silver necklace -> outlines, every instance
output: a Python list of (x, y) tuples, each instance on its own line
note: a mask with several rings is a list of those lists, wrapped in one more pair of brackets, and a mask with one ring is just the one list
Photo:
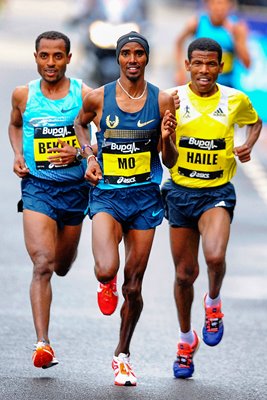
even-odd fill
[(140, 96), (136, 97), (131, 96), (122, 85), (120, 82), (119, 78), (117, 81), (122, 90), (124, 91), (127, 96), (133, 100), (137, 100), (141, 99), (144, 95), (146, 91), (147, 87), (147, 82), (145, 82), (145, 85), (144, 90)]

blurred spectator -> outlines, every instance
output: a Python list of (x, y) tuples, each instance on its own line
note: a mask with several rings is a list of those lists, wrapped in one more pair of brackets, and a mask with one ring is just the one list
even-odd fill
[(184, 51), (185, 42), (188, 39), (203, 37), (209, 37), (219, 42), (223, 49), (223, 56), (224, 68), (218, 79), (219, 83), (229, 86), (233, 86), (233, 76), (234, 60), (236, 56), (248, 69), (251, 62), (247, 44), (248, 29), (246, 23), (235, 15), (235, 4), (234, 0), (204, 0), (205, 8), (197, 15), (191, 18), (184, 29), (178, 37), (176, 43), (176, 51), (177, 69), (175, 79), (176, 83), (180, 85), (186, 83), (187, 79), (184, 63), (185, 56)]

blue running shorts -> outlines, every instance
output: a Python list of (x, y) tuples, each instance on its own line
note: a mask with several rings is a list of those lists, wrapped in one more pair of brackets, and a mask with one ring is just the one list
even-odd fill
[(165, 218), (169, 221), (169, 225), (173, 227), (184, 227), (198, 229), (198, 222), (202, 214), (209, 209), (216, 207), (224, 207), (229, 213), (231, 220), (233, 219), (233, 214), (236, 202), (236, 196), (234, 186), (230, 182), (224, 185), (212, 188), (194, 189), (185, 187), (175, 184), (172, 180), (168, 180), (163, 185), (161, 190), (164, 204)]
[(161, 224), (164, 216), (164, 210), (159, 186), (155, 184), (148, 184), (127, 188), (123, 188), (103, 190), (96, 187), (90, 191), (89, 214), (90, 218), (92, 219), (94, 215), (100, 212), (105, 212), (113, 216), (122, 226), (124, 233), (131, 229), (142, 230), (147, 230), (155, 227)]
[(85, 216), (85, 211), (88, 206), (90, 185), (86, 181), (58, 182), (50, 181), (37, 178), (32, 176), (27, 177), (22, 179), (21, 184), (23, 208), (45, 214), (57, 222), (60, 227), (67, 225), (75, 226), (80, 224), (83, 220)]

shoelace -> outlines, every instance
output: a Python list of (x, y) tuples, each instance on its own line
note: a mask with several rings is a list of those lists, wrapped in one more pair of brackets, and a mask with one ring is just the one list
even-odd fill
[(188, 367), (189, 367), (192, 361), (192, 355), (194, 351), (194, 348), (187, 344), (180, 344), (177, 354), (178, 363), (183, 366)]
[(101, 284), (100, 282), (100, 288), (104, 295), (110, 297), (112, 296), (112, 291), (111, 284), (109, 283), (105, 284)]
[(206, 329), (208, 332), (213, 331), (218, 331), (219, 327), (220, 320), (224, 317), (224, 315), (221, 311), (217, 311), (216, 307), (206, 310)]
[(51, 347), (50, 346), (47, 342), (43, 341), (40, 341), (34, 344), (34, 350), (36, 350), (38, 348), (47, 346)]
[(129, 361), (128, 357), (121, 357), (116, 360), (114, 360), (116, 365), (116, 369), (120, 369), (121, 374), (122, 373), (126, 373), (128, 376), (132, 371), (132, 367)]

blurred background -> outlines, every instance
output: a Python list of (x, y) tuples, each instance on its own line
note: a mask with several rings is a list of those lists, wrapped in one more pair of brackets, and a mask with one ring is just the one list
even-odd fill
[[(151, 0), (75, 0), (0, 0), (0, 40), (2, 65), (9, 61), (11, 57), (19, 58), (19, 62), (26, 62), (33, 65), (32, 53), (35, 38), (41, 30), (56, 29), (61, 29), (70, 36), (72, 43), (73, 61), (70, 67), (70, 72), (84, 79), (86, 83), (95, 87), (114, 79), (118, 73), (118, 67), (114, 58), (114, 44), (118, 36), (130, 30), (138, 30), (148, 38), (151, 48), (151, 57), (148, 69), (148, 78), (163, 89), (175, 85), (175, 41), (192, 16), (201, 13), (205, 7), (205, 0), (189, 0), (185, 2), (180, 0), (160, 0), (156, 2)], [(267, 59), (267, 0), (240, 0), (239, 2), (233, 1), (233, 8), (232, 13), (247, 24), (248, 30), (248, 46), (252, 61), (249, 69), (245, 68), (240, 61), (235, 60), (234, 73), (234, 86), (245, 91), (249, 95), (263, 120), (267, 122), (267, 112), (264, 105), (264, 100), (267, 89), (267, 77), (265, 70)]]
[[(0, 397), (5, 400), (74, 399), (124, 399), (119, 393), (112, 385), (113, 379), (110, 362), (117, 340), (119, 325), (119, 310), (111, 318), (102, 318), (96, 304), (96, 287), (91, 250), (91, 225), (89, 219), (85, 220), (77, 261), (67, 277), (53, 280), (54, 295), (51, 316), (51, 334), (61, 366), (45, 373), (33, 368), (31, 362), (31, 345), (35, 340), (28, 293), (32, 270), (24, 245), (21, 214), (17, 214), (16, 205), (20, 195), (20, 182), (13, 172), (13, 155), (7, 135), (12, 92), (15, 87), (39, 77), (33, 55), (35, 38), (42, 32), (49, 30), (64, 31), (71, 39), (73, 56), (66, 75), (83, 78), (86, 83), (95, 87), (119, 73), (114, 62), (113, 35), (121, 23), (134, 24), (148, 39), (151, 49), (150, 61), (147, 67), (146, 78), (163, 90), (176, 85), (175, 76), (176, 71), (175, 42), (191, 17), (202, 12), (204, 5), (203, 1), (183, 0), (123, 0), (0, 0), (0, 118), (1, 122), (0, 149), (1, 153), (0, 174), (1, 189), (0, 204), (0, 297), (0, 341), (2, 345), (0, 364)], [(206, 398), (245, 400), (266, 400), (266, 340), (267, 272), (266, 268), (267, 252), (266, 242), (267, 228), (267, 140), (266, 135), (267, 113), (267, 0), (242, 0), (232, 9), (235, 15), (246, 22), (249, 31), (248, 44), (252, 62), (248, 69), (236, 61), (234, 85), (247, 93), (265, 124), (261, 137), (254, 149), (252, 161), (246, 165), (240, 165), (235, 180), (238, 200), (228, 253), (229, 266), (223, 289), (226, 334), (222, 345), (212, 350), (203, 345), (196, 358), (196, 372), (194, 381), (181, 382), (173, 381), (171, 367), (175, 351), (178, 329), (172, 291), (173, 269), (168, 240), (168, 227), (166, 221), (158, 228), (144, 284), (145, 307), (132, 342), (133, 360), (140, 377), (140, 386), (126, 398), (130, 400), (159, 398), (177, 400), (177, 394), (185, 400), (202, 400)], [(193, 308), (194, 326), (200, 330), (203, 323), (202, 297), (207, 284), (206, 270), (202, 260), (201, 273), (195, 288), (195, 300)], [(122, 267), (119, 274), (119, 283), (122, 283)]]

